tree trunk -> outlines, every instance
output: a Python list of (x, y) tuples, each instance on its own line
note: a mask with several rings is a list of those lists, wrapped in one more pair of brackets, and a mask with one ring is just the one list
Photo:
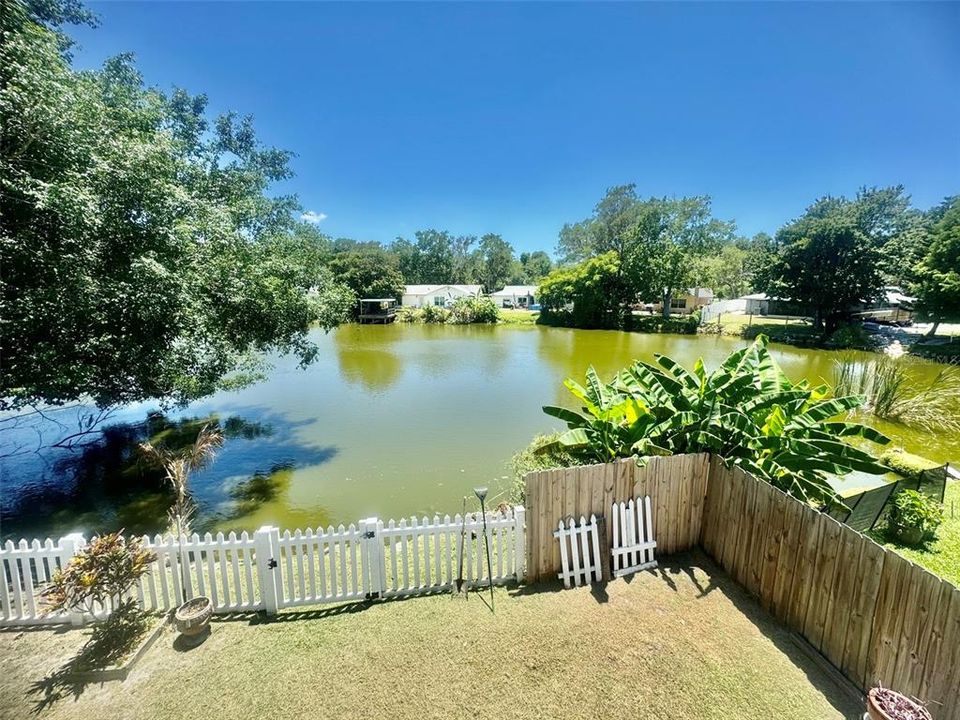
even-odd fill
[(672, 291), (669, 289), (665, 289), (663, 294), (662, 309), (662, 315), (664, 319), (669, 319), (671, 314)]
[(934, 337), (940, 324), (940, 319), (934, 320), (930, 330), (926, 335), (928, 337)]

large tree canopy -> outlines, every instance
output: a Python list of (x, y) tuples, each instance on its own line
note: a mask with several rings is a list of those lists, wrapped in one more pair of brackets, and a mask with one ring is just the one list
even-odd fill
[(289, 177), (289, 153), (262, 146), (249, 119), (227, 114), (210, 121), (205, 113), (206, 98), (177, 91), (169, 95), (145, 87), (129, 56), (114, 58), (97, 72), (75, 72), (63, 55), (63, 37), (43, 25), (69, 21), (80, 11), (70, 3), (4, 4), (0, 69), (0, 298), (2, 372), (0, 409), (91, 398), (101, 405), (160, 398), (180, 402), (215, 391), (264, 351), (294, 352), (306, 363), (316, 352), (306, 333), (313, 322), (329, 327), (339, 321), (351, 301), (350, 292), (335, 282), (294, 220), (296, 198), (269, 196), (271, 183)]
[(828, 333), (833, 331), (855, 305), (877, 298), (883, 283), (879, 267), (880, 251), (850, 215), (839, 209), (826, 213), (812, 212), (781, 229), (776, 238), (781, 248), (771, 264), (766, 290), (773, 296), (790, 300), (809, 308), (813, 316), (815, 327)]
[(560, 233), (557, 253), (568, 263), (613, 252), (618, 260), (622, 296), (613, 300), (627, 303), (639, 300), (663, 299), (665, 314), (669, 314), (671, 295), (697, 281), (698, 261), (707, 254), (717, 252), (722, 244), (733, 239), (733, 223), (718, 220), (712, 216), (710, 198), (704, 197), (639, 199), (633, 184), (611, 187), (594, 209), (592, 216), (577, 223), (564, 225)]
[(939, 217), (929, 233), (929, 249), (916, 268), (917, 277), (918, 309), (922, 315), (933, 322), (930, 333), (934, 335), (940, 322), (960, 322), (960, 196), (947, 199), (932, 215)]

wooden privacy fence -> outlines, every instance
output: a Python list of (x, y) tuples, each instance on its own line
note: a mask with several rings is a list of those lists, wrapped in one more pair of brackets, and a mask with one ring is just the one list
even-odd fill
[(960, 719), (960, 589), (839, 522), (738, 469), (728, 469), (718, 460), (712, 461), (700, 541), (705, 551), (739, 583), (758, 598), (768, 611), (804, 637), (861, 689), (882, 685), (926, 701), (937, 719)]
[[(640, 468), (631, 459), (603, 465), (535, 472), (525, 476), (527, 522), (527, 574), (531, 581), (555, 579), (561, 563), (560, 548), (553, 535), (561, 520), (570, 517), (610, 515), (612, 504), (650, 495), (653, 531), (659, 553), (672, 553), (700, 545), (727, 573), (759, 599), (764, 608), (803, 637), (862, 690), (879, 684), (925, 700), (937, 720), (960, 720), (960, 589), (874, 542), (870, 538), (736, 468), (728, 470), (719, 459), (701, 455), (653, 458)], [(612, 547), (613, 522), (607, 522), (606, 551)]]
[[(520, 507), (486, 514), (486, 539), (481, 513), (384, 522), (373, 517), (348, 526), (289, 531), (267, 526), (253, 533), (184, 536), (180, 541), (171, 536), (142, 537), (143, 545), (157, 555), (147, 572), (129, 593), (146, 611), (167, 611), (179, 606), (181, 597), (209, 596), (217, 613), (259, 611), (271, 613), (289, 607), (427, 593), (454, 587), (459, 574), (462, 545), (463, 578), (468, 586), (522, 579), (524, 571), (524, 509)], [(71, 535), (58, 540), (7, 542), (0, 550), (0, 625), (28, 625), (71, 622), (78, 625), (85, 619), (78, 614), (44, 613), (42, 593), (55, 571), (67, 563), (87, 543), (81, 535)], [(490, 545), (492, 566), (488, 571), (484, 540)], [(92, 615), (104, 617), (111, 609), (97, 606)]]
[[(642, 467), (630, 458), (608, 464), (546, 470), (528, 474), (525, 478), (525, 503), (527, 522), (526, 572), (528, 582), (555, 579), (561, 568), (560, 547), (553, 535), (562, 519), (594, 516), (608, 518), (614, 503), (627, 503), (637, 497), (650, 496), (653, 534), (659, 553), (672, 553), (695, 547), (699, 541), (701, 520), (709, 466), (709, 454), (649, 458)], [(612, 545), (613, 522), (606, 522), (605, 553)]]

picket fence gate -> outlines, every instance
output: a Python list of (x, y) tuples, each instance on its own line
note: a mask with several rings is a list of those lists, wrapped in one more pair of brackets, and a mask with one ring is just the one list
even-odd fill
[(650, 496), (632, 499), (627, 503), (620, 502), (613, 505), (611, 514), (613, 523), (612, 562), (612, 574), (616, 578), (658, 566), (653, 554), (657, 544), (654, 538)]
[(558, 524), (558, 530), (553, 533), (560, 543), (561, 571), (558, 575), (566, 588), (571, 587), (571, 582), (577, 586), (591, 583), (591, 574), (598, 583), (602, 576), (598, 523), (595, 515), (591, 515), (589, 523), (582, 515), (578, 525), (572, 517), (568, 521), (560, 520)]
[[(182, 536), (142, 536), (143, 546), (157, 555), (149, 570), (128, 593), (145, 611), (168, 611), (179, 606), (181, 597), (209, 596), (217, 613), (264, 611), (271, 614), (288, 607), (421, 594), (454, 588), (461, 575), (466, 587), (523, 580), (525, 559), (524, 508), (519, 507), (486, 514), (486, 537), (481, 513), (384, 522), (374, 517), (346, 526), (290, 531), (266, 526), (255, 532)], [(80, 624), (90, 617), (74, 613), (46, 612), (41, 594), (56, 570), (65, 565), (87, 542), (76, 533), (57, 540), (6, 542), (0, 549), (0, 625), (26, 625), (60, 623)], [(109, 607), (94, 607), (92, 617), (109, 615)], [(485, 539), (491, 549), (492, 567), (487, 569)]]

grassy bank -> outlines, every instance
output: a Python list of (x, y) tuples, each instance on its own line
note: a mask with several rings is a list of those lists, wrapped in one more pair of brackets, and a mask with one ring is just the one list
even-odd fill
[(499, 323), (513, 325), (535, 325), (539, 317), (539, 313), (526, 310), (514, 309), (499, 309)]
[[(255, 616), (215, 621), (212, 635), (199, 647), (188, 651), (173, 644), (171, 632), (160, 638), (125, 682), (64, 689), (65, 697), (39, 708), (39, 718), (89, 720), (169, 720), (187, 717), (451, 718), (469, 716), (497, 718), (618, 717), (636, 716), (677, 720), (729, 717), (743, 719), (781, 717), (824, 718), (855, 717), (862, 709), (823, 666), (814, 660), (741, 589), (700, 555), (676, 557), (677, 564), (598, 587), (562, 591), (555, 585), (496, 591), (496, 613), (492, 615), (478, 594), (464, 600), (445, 595), (367, 605), (361, 604), (285, 613), (274, 622), (259, 622)], [(39, 629), (26, 632), (0, 632), (0, 717), (28, 718), (45, 694), (44, 678), (82, 644), (84, 631)]]

